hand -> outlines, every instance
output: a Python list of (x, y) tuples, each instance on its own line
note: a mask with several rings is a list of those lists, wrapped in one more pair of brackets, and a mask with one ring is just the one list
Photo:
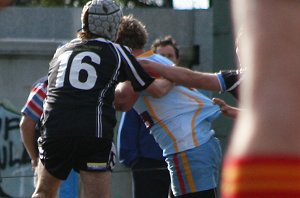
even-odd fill
[(227, 104), (224, 100), (217, 98), (213, 98), (212, 100), (214, 103), (215, 104), (219, 106), (221, 111), (223, 114), (224, 115), (234, 119), (235, 118), (237, 117), (240, 110), (240, 109), (233, 107)]

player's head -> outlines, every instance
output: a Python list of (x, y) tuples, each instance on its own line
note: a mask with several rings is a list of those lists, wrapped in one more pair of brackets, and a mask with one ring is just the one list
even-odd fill
[(116, 41), (118, 43), (129, 47), (135, 50), (138, 49), (143, 49), (146, 43), (147, 43), (148, 35), (147, 31), (144, 24), (140, 21), (135, 18), (131, 15), (127, 15), (129, 16), (123, 16), (121, 22), (119, 26), (119, 29)]
[(82, 11), (81, 16), (82, 29), (78, 36), (83, 39), (90, 38), (100, 37), (108, 39), (112, 41), (115, 41), (118, 29), (122, 16), (122, 12), (120, 7), (112, 0), (93, 0), (88, 2), (87, 2)]
[(151, 47), (151, 48), (154, 52), (162, 55), (168, 58), (176, 64), (178, 64), (179, 60), (179, 50), (175, 40), (171, 37), (173, 36), (168, 35), (162, 39), (159, 38), (154, 41)]

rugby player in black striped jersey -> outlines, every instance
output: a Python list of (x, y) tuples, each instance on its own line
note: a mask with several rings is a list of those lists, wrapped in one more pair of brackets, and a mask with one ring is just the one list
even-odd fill
[[(82, 29), (75, 39), (57, 49), (50, 63), (48, 75), (48, 87), (47, 96), (45, 100), (41, 122), (41, 136), (38, 141), (40, 162), (39, 168), (41, 169), (36, 188), (32, 197), (54, 197), (59, 187), (61, 180), (65, 180), (72, 169), (79, 172), (83, 189), (83, 197), (94, 198), (111, 198), (111, 171), (115, 163), (115, 151), (113, 143), (114, 128), (116, 124), (114, 101), (115, 97), (115, 87), (119, 82), (130, 81), (134, 90), (139, 91), (145, 90), (157, 97), (164, 95), (173, 85), (170, 81), (163, 79), (154, 79), (148, 75), (131, 54), (129, 49), (113, 42), (116, 36), (122, 15), (120, 8), (113, 0), (91, 0), (84, 6), (81, 17)], [(121, 90), (116, 90), (118, 98), (122, 96)]]

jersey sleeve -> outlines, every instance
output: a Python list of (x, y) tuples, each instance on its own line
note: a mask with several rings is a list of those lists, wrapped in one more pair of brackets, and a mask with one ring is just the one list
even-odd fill
[(127, 48), (119, 45), (118, 48), (117, 48), (121, 55), (121, 70), (124, 72), (121, 72), (125, 75), (121, 75), (121, 81), (129, 80), (131, 83), (135, 91), (141, 91), (147, 88), (154, 80), (155, 79), (150, 76), (149, 76), (139, 63), (138, 63), (136, 59), (130, 52)]
[(27, 100), (24, 106), (21, 111), (21, 113), (28, 116), (33, 120), (37, 123), (40, 119), (41, 115), (43, 111), (43, 102), (46, 96), (47, 88), (47, 81), (43, 80), (41, 80), (41, 81), (34, 84), (29, 95)]
[(235, 98), (238, 98), (238, 92), (240, 84), (242, 81), (242, 73), (244, 73), (240, 70), (225, 70), (221, 71), (216, 74), (220, 85), (221, 91), (222, 92), (228, 92), (232, 94)]

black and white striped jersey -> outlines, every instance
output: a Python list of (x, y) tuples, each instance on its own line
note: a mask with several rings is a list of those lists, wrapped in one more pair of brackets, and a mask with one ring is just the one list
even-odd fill
[(42, 123), (42, 134), (47, 137), (66, 136), (88, 136), (101, 137), (111, 139), (113, 136), (113, 131), (116, 123), (115, 112), (113, 105), (115, 88), (118, 82), (122, 82), (126, 80), (131, 81), (133, 88), (137, 91), (145, 90), (154, 80), (146, 73), (131, 54), (128, 48), (119, 45), (104, 39), (99, 38), (92, 40), (82, 40), (76, 39), (58, 48), (49, 66), (48, 81), (48, 91), (44, 106), (44, 113)]

